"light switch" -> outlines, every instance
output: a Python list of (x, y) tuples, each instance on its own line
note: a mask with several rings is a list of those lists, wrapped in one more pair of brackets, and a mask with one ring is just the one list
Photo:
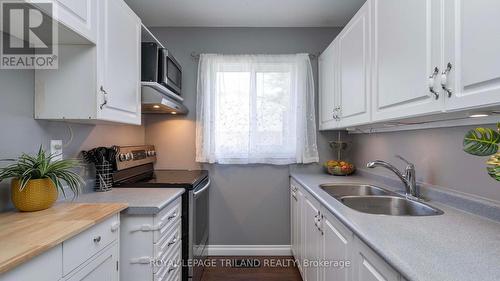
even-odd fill
[(51, 159), (56, 160), (62, 160), (63, 158), (63, 149), (62, 140), (51, 140), (50, 143), (50, 152), (52, 155), (56, 155)]

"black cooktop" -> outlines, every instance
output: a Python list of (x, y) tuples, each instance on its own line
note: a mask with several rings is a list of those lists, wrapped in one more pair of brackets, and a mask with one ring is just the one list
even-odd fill
[(182, 188), (191, 189), (195, 187), (206, 179), (208, 178), (208, 171), (204, 170), (154, 170), (151, 176), (147, 178), (133, 183), (129, 182), (129, 183), (119, 187), (140, 187), (173, 188)]

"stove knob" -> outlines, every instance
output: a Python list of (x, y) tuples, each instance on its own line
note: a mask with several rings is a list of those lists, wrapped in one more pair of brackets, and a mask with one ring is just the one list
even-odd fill
[(126, 154), (126, 160), (129, 161), (133, 160), (134, 159), (133, 154), (129, 152), (129, 153)]
[(126, 154), (122, 153), (120, 153), (118, 157), (120, 162), (123, 162), (127, 160), (126, 158)]

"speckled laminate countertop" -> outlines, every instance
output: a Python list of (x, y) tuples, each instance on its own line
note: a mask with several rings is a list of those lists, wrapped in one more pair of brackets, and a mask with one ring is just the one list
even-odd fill
[(408, 280), (438, 280), (442, 281), (473, 280), (498, 280), (500, 276), (500, 223), (489, 219), (472, 214), (432, 201), (428, 203), (444, 211), (444, 215), (420, 217), (407, 217), (375, 215), (358, 212), (345, 206), (321, 189), (319, 185), (325, 183), (368, 183), (394, 190), (394, 189), (372, 179), (363, 176), (341, 177), (335, 177), (324, 174), (304, 172), (292, 172), (290, 176), (299, 183), (360, 238), (398, 271)]
[(152, 215), (156, 214), (170, 203), (180, 196), (186, 191), (182, 188), (114, 188), (110, 191), (104, 192), (93, 192), (80, 195), (74, 202), (97, 203), (124, 203), (128, 204), (128, 208), (124, 212), (128, 214), (141, 215)]

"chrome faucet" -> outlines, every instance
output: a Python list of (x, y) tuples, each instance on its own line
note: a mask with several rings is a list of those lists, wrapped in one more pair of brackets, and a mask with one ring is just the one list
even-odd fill
[(401, 180), (405, 184), (406, 195), (411, 197), (420, 198), (420, 193), (416, 183), (416, 177), (415, 166), (400, 155), (396, 155), (395, 157), (399, 158), (407, 164), (404, 174), (395, 167), (386, 161), (378, 160), (367, 163), (367, 168), (383, 167), (388, 169), (396, 174)]

